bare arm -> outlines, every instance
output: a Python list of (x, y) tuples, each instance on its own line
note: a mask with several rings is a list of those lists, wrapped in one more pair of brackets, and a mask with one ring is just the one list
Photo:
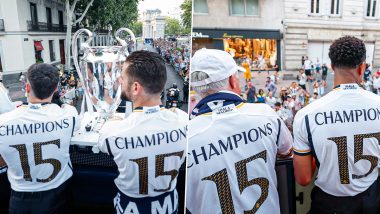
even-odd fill
[(294, 154), (293, 158), (293, 162), (295, 177), (297, 183), (303, 186), (308, 186), (306, 185), (310, 184), (312, 178), (315, 170), (315, 165), (313, 157), (311, 154), (309, 155), (302, 156)]

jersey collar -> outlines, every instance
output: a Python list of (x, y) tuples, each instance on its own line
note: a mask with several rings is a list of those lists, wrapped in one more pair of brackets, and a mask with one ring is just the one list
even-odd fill
[(334, 90), (357, 90), (361, 88), (357, 83), (349, 83), (347, 84), (341, 84), (334, 87)]

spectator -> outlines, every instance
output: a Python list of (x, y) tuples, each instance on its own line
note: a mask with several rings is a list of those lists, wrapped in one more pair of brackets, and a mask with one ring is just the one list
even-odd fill
[(299, 86), (305, 90), (306, 90), (306, 87), (307, 77), (308, 79), (307, 74), (305, 76), (305, 71), (302, 69), (300, 69), (298, 78), (299, 82)]
[(260, 103), (265, 103), (265, 97), (264, 90), (263, 89), (259, 89), (257, 96), (257, 102)]
[(268, 96), (266, 98), (266, 104), (267, 104), (272, 108), (274, 108), (275, 103), (277, 102), (275, 97), (273, 97), (273, 92), (270, 91), (268, 94)]
[(246, 89), (247, 101), (249, 103), (254, 103), (256, 100), (256, 89), (253, 85), (252, 82), (248, 82), (247, 91)]
[(267, 77), (266, 85), (265, 86), (268, 91), (269, 92), (273, 92), (273, 96), (275, 94), (277, 90), (277, 86), (275, 84), (271, 79), (270, 77)]
[(318, 99), (318, 93), (314, 92), (316, 93), (313, 93), (313, 95), (309, 100), (309, 104), (313, 102)]

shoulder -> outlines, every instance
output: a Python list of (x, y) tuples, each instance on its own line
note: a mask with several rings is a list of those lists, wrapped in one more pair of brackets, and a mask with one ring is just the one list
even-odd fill
[(317, 111), (321, 108), (324, 107), (337, 99), (340, 96), (336, 96), (335, 91), (332, 91), (323, 97), (314, 101), (305, 107), (301, 109), (296, 113), (294, 121), (295, 120), (303, 119), (306, 116), (310, 114), (312, 114)]
[(77, 109), (73, 106), (67, 104), (63, 104), (60, 108), (58, 105), (55, 105), (54, 108), (56, 108), (69, 116), (77, 116), (78, 114)]
[(1, 113), (0, 120), (0, 125), (4, 124), (17, 119), (27, 111), (27, 107), (25, 106), (20, 106), (20, 107), (13, 110), (9, 112), (2, 114)]
[(272, 117), (273, 116), (277, 116), (276, 112), (267, 104), (261, 103), (245, 103), (240, 105), (242, 106), (238, 109), (242, 111), (240, 112), (247, 115), (256, 115)]
[(161, 113), (164, 115), (166, 119), (175, 120), (186, 122), (187, 122), (189, 117), (187, 113), (180, 109), (176, 108), (172, 108), (170, 109), (165, 109), (161, 110)]

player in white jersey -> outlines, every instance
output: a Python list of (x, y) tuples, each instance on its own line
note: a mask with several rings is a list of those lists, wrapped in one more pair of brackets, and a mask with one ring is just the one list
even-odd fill
[(119, 169), (119, 176), (114, 180), (119, 191), (114, 199), (115, 213), (158, 213), (162, 214), (178, 212), (178, 196), (176, 186), (179, 169), (185, 160), (186, 152), (186, 138), (188, 115), (179, 109), (166, 109), (161, 106), (160, 94), (164, 88), (167, 78), (165, 63), (163, 58), (156, 53), (145, 51), (136, 51), (128, 56), (123, 66), (122, 79), (122, 99), (133, 101), (134, 109), (132, 114), (122, 121), (111, 124), (103, 130), (99, 143), (100, 150), (112, 156)]
[(51, 65), (45, 64), (34, 64), (28, 69), (27, 76), (26, 92), (29, 104), (20, 107), (10, 112), (0, 115), (0, 154), (8, 168), (8, 177), (12, 190), (9, 211), (11, 213), (67, 213), (68, 191), (68, 180), (72, 175), (72, 167), (70, 162), (69, 149), (70, 141), (74, 130), (75, 124), (79, 124), (76, 120), (77, 112), (75, 108), (71, 106), (65, 106), (62, 108), (55, 104), (50, 103), (54, 92), (57, 88), (59, 77), (59, 71)]
[(192, 119), (189, 124), (189, 134), (187, 160), (187, 186), (186, 207), (192, 213), (241, 213), (245, 212), (256, 213), (280, 213), (275, 166), (277, 154), (286, 156), (291, 154), (292, 148), (292, 137), (286, 126), (274, 111), (267, 104), (257, 104), (243, 103), (243, 99), (239, 96), (240, 92), (240, 86), (237, 74), (238, 68), (234, 60), (227, 52), (210, 49), (201, 49), (195, 53), (191, 61), (191, 84), (193, 88), (202, 98), (192, 112)]
[(335, 89), (331, 92), (307, 106), (296, 114), (293, 127), (294, 133), (294, 168), (296, 181), (302, 185), (308, 185), (314, 173), (313, 157), (318, 167), (318, 173), (312, 195), (311, 213), (376, 213), (380, 203), (379, 199), (380, 194), (378, 182), (378, 170), (380, 154), (380, 97), (365, 90), (357, 83), (361, 82), (365, 67), (366, 51), (364, 42), (354, 37), (346, 36), (333, 42), (329, 51), (329, 56), (331, 60), (331, 66), (335, 73), (334, 81)]

